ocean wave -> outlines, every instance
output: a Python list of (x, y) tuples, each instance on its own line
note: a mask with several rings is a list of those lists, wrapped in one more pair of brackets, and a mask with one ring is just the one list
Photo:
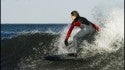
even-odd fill
[(20, 35), (32, 34), (39, 33), (47, 33), (56, 34), (60, 34), (61, 31), (57, 32), (53, 31), (50, 29), (46, 30), (48, 31), (35, 30), (28, 31), (24, 30), (20, 32), (16, 31), (18, 32), (10, 31), (4, 31), (6, 32), (2, 31), (1, 30), (2, 39), (6, 38), (10, 39), (11, 38), (16, 37)]

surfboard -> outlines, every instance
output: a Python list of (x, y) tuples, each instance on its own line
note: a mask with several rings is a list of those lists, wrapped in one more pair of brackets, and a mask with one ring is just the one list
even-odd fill
[(53, 55), (44, 56), (44, 60), (55, 61), (68, 60), (78, 60), (83, 58), (77, 58), (76, 53), (67, 53), (65, 54)]

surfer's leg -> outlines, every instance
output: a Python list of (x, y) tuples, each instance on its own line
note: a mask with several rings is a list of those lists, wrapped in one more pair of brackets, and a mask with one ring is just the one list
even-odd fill
[(73, 37), (73, 43), (71, 44), (73, 44), (76, 51), (76, 54), (77, 52), (78, 46), (77, 48), (78, 44), (78, 39), (77, 35)]
[(91, 28), (92, 30), (91, 26), (84, 25), (86, 26), (78, 32), (73, 38), (73, 43), (77, 53), (79, 52), (78, 42), (80, 39), (81, 38), (91, 33), (92, 32)]
[(88, 33), (84, 30), (86, 29), (81, 29), (73, 38), (73, 43), (76, 50), (76, 54), (77, 53), (79, 52), (78, 48), (79, 50), (78, 43), (78, 42), (82, 36), (83, 37)]
[(78, 42), (81, 36), (84, 36), (86, 33), (83, 34), (83, 30), (80, 30), (73, 38), (73, 43), (76, 50), (76, 53), (80, 52), (78, 51), (79, 47), (78, 46)]

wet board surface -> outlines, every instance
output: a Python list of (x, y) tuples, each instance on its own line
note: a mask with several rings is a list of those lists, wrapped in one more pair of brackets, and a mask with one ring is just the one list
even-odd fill
[(78, 60), (83, 58), (77, 58), (75, 53), (67, 53), (65, 54), (53, 55), (44, 56), (44, 60), (55, 61), (60, 61), (63, 60), (61, 61), (66, 60)]

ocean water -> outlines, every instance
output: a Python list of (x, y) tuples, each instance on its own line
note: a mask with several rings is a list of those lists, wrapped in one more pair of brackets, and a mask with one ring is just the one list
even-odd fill
[(59, 24), (61, 23), (57, 24), (47, 24), (41, 23), (43, 24), (1, 24), (1, 37), (2, 39), (7, 38), (11, 38), (22, 34), (31, 33), (60, 33), (60, 31), (68, 24)]
[[(70, 59), (72, 60), (60, 60), (62, 61), (56, 60), (47, 60), (43, 58), (48, 55), (62, 54), (67, 53), (71, 53), (65, 49), (66, 47), (64, 49), (64, 42), (65, 36), (69, 26), (65, 24), (18, 24), (4, 24), (3, 23), (1, 31), (2, 30), (1, 35), (2, 33), (1, 46), (1, 69), (4, 70), (123, 70), (124, 68), (124, 45), (124, 41), (122, 36), (120, 34), (117, 40), (115, 36), (111, 36), (112, 33), (108, 32), (110, 33), (110, 36), (108, 35), (104, 35), (105, 38), (108, 38), (107, 41), (105, 41), (106, 43), (103, 42), (103, 35), (102, 34), (106, 32), (105, 28), (102, 29), (105, 29), (101, 31), (95, 36), (93, 36), (97, 39), (91, 43), (86, 42), (87, 40), (89, 41), (92, 39), (87, 38), (78, 46), (83, 48), (82, 53), (80, 53), (82, 56), (80, 60)], [(79, 29), (75, 28), (69, 40), (70, 41), (72, 41), (73, 36), (79, 31)], [(109, 39), (108, 41), (109, 37), (112, 37), (110, 41)], [(118, 35), (119, 34), (112, 34), (114, 35)], [(99, 38), (102, 37), (101, 39)]]
[[(122, 38), (118, 40), (109, 40), (111, 41), (106, 40), (111, 43), (109, 44), (103, 44), (103, 47), (100, 46), (102, 45), (97, 46), (97, 45), (93, 45), (93, 43), (82, 42), (79, 47), (82, 47), (83, 49), (82, 53), (81, 54), (83, 55), (80, 60), (70, 59), (72, 60), (60, 60), (62, 61), (56, 60), (48, 60), (44, 59), (45, 56), (50, 55), (60, 54), (64, 53), (68, 53), (66, 49), (62, 48), (64, 47), (64, 41), (67, 30), (67, 25), (63, 24), (53, 24), (55, 25), (49, 24), (44, 25), (42, 24), (36, 24), (32, 25), (26, 24), (27, 25), (21, 24), (17, 25), (13, 24), (10, 25), (2, 25), (2, 30), (6, 32), (4, 33), (3, 31), (3, 38), (1, 41), (1, 69), (4, 70), (123, 70), (124, 68), (124, 45), (124, 41)], [(96, 36), (98, 37), (94, 43), (95, 44), (99, 39), (99, 44), (103, 43), (103, 41), (100, 41), (99, 36), (103, 36), (99, 34)], [(71, 39), (75, 34), (78, 29), (75, 29), (72, 34), (72, 35)], [(84, 40), (92, 40), (87, 38)], [(50, 29), (51, 29), (51, 31), (47, 31)], [(21, 34), (17, 34), (20, 33), (21, 31)], [(36, 27), (37, 31), (35, 29)]]

